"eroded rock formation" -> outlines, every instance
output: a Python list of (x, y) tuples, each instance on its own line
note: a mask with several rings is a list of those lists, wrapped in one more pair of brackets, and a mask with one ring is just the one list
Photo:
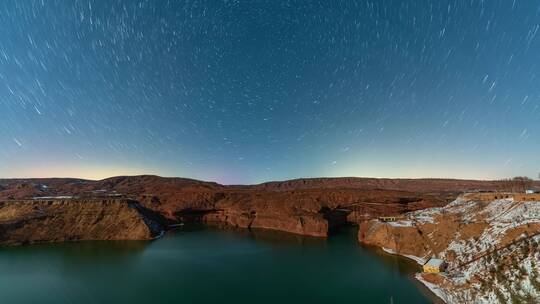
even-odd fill
[(157, 216), (134, 201), (122, 199), (40, 199), (38, 200), (30, 200), (12, 201), (0, 203), (0, 245), (15, 245), (33, 243), (83, 240), (149, 240), (160, 234), (164, 230)]
[[(395, 215), (434, 206), (442, 206), (456, 198), (460, 192), (475, 189), (491, 190), (498, 187), (497, 182), (435, 179), (417, 179), (326, 178), (304, 179), (247, 186), (226, 186), (215, 183), (181, 178), (164, 178), (156, 176), (134, 176), (132, 177), (116, 177), (98, 181), (92, 181), (76, 179), (26, 179), (0, 180), (0, 199), (9, 202), (16, 200), (47, 196), (100, 197), (108, 198), (122, 196), (139, 203), (145, 208), (154, 211), (162, 216), (164, 225), (176, 224), (185, 221), (197, 221), (237, 227), (271, 229), (305, 235), (324, 237), (334, 230), (345, 224), (357, 224), (384, 215)], [(70, 209), (67, 203), (63, 210)]]

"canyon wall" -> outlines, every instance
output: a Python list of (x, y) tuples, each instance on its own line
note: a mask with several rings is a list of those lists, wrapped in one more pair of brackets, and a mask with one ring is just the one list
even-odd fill
[[(435, 206), (442, 206), (455, 199), (461, 191), (476, 189), (490, 190), (497, 187), (497, 182), (433, 179), (418, 179), (325, 178), (311, 179), (303, 179), (244, 186), (229, 186), (183, 178), (164, 178), (156, 176), (121, 176), (98, 181), (75, 179), (22, 179), (0, 180), (0, 200), (10, 202), (47, 196), (71, 196), (75, 198), (88, 197), (124, 197), (138, 203), (147, 210), (151, 210), (162, 216), (161, 222), (166, 226), (188, 221), (198, 221), (235, 227), (271, 229), (311, 236), (325, 237), (334, 230), (345, 224), (359, 224), (382, 215), (397, 215), (412, 211)], [(66, 205), (57, 211), (67, 215), (70, 207)], [(91, 237), (107, 239), (108, 234)], [(72, 211), (76, 213), (82, 207), (74, 206)], [(82, 233), (74, 233), (75, 240)]]
[(142, 207), (136, 202), (125, 199), (65, 199), (61, 200), (55, 199), (44, 199), (42, 200), (31, 200), (11, 201), (0, 203), (0, 245), (15, 245), (33, 243), (70, 241), (83, 240), (149, 240), (160, 234), (163, 229), (156, 215)]

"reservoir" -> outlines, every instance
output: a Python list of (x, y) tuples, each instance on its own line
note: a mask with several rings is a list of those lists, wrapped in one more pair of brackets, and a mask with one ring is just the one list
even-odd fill
[(35, 245), (0, 249), (0, 302), (8, 304), (27, 303), (55, 304), (72, 303), (82, 304), (93, 303), (320, 303), (431, 303), (420, 291), (410, 275), (419, 270), (419, 266), (410, 261), (361, 246), (356, 242), (356, 229), (350, 228), (328, 239), (316, 239), (275, 232), (240, 230), (221, 230), (198, 226), (192, 226), (169, 232), (163, 238), (150, 242), (89, 242)]

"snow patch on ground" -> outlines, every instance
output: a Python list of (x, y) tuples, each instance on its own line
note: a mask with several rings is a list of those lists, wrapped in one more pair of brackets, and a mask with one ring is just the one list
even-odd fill
[(416, 274), (415, 277), (418, 281), (425, 285), (431, 292), (441, 299), (446, 302), (448, 302), (448, 297), (444, 290), (438, 286), (424, 280), (421, 274)]
[(160, 234), (153, 238), (155, 240), (156, 240), (164, 236), (165, 232), (165, 230), (161, 230)]
[[(460, 229), (452, 236), (449, 244), (438, 256), (445, 257), (452, 251), (455, 255), (456, 259), (451, 262), (447, 273), (443, 274), (448, 285), (439, 286), (424, 280), (421, 275), (417, 273), (416, 278), (435, 294), (448, 303), (506, 303), (516, 296), (532, 297), (540, 303), (540, 253), (537, 249), (531, 249), (530, 253), (522, 252), (524, 246), (532, 242), (540, 243), (540, 235), (528, 239), (526, 234), (516, 237), (517, 243), (508, 247), (502, 247), (501, 245), (508, 246), (508, 239), (505, 244), (500, 243), (512, 229), (540, 223), (540, 201), (514, 201), (514, 199), (501, 199), (488, 202), (479, 202), (460, 197), (446, 206), (441, 208), (432, 208), (409, 213), (406, 220), (390, 223), (395, 227), (408, 227), (415, 226), (420, 227), (425, 224), (436, 224), (444, 219), (449, 220), (446, 216), (450, 215), (450, 219), (455, 218), (459, 221)], [(462, 235), (461, 228), (474, 224), (471, 228), (476, 229), (484, 227), (480, 223), (485, 223), (485, 229), (472, 237), (466, 238)], [(398, 254), (416, 261), (422, 266), (425, 262), (424, 258), (396, 253), (393, 249), (383, 248), (385, 252), (392, 254)], [(437, 239), (433, 230), (425, 236), (435, 244)], [(499, 283), (493, 270), (504, 278)], [(479, 278), (481, 283), (474, 283)], [(507, 265), (501, 268), (501, 264)]]
[(402, 256), (410, 259), (413, 260), (418, 263), (418, 264), (423, 266), (426, 262), (427, 261), (423, 258), (412, 255), (400, 254), (393, 250), (388, 248), (382, 247), (383, 251), (390, 254)]
[(391, 254), (395, 254), (397, 253), (393, 250), (385, 247), (381, 247), (383, 248), (381, 249), (387, 253)]
[(433, 216), (423, 215), (419, 215), (415, 217), (415, 220), (421, 224), (427, 224), (425, 223), (435, 224), (435, 221)]
[(412, 221), (408, 220), (399, 220), (401, 221), (392, 222), (388, 222), (388, 224), (394, 227), (412, 227), (414, 226)]

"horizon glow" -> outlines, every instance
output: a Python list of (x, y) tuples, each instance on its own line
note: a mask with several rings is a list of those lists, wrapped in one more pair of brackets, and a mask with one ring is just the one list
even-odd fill
[(121, 0), (113, 3), (101, 1), (23, 1), (6, 0), (0, 7), (0, 178), (31, 177), (70, 177), (100, 179), (112, 176), (148, 174), (185, 177), (231, 184), (246, 184), (305, 177), (359, 177), (497, 179), (520, 175), (536, 178), (540, 169), (540, 70), (540, 6), (534, 2), (490, 1), (270, 1), (174, 2)]

